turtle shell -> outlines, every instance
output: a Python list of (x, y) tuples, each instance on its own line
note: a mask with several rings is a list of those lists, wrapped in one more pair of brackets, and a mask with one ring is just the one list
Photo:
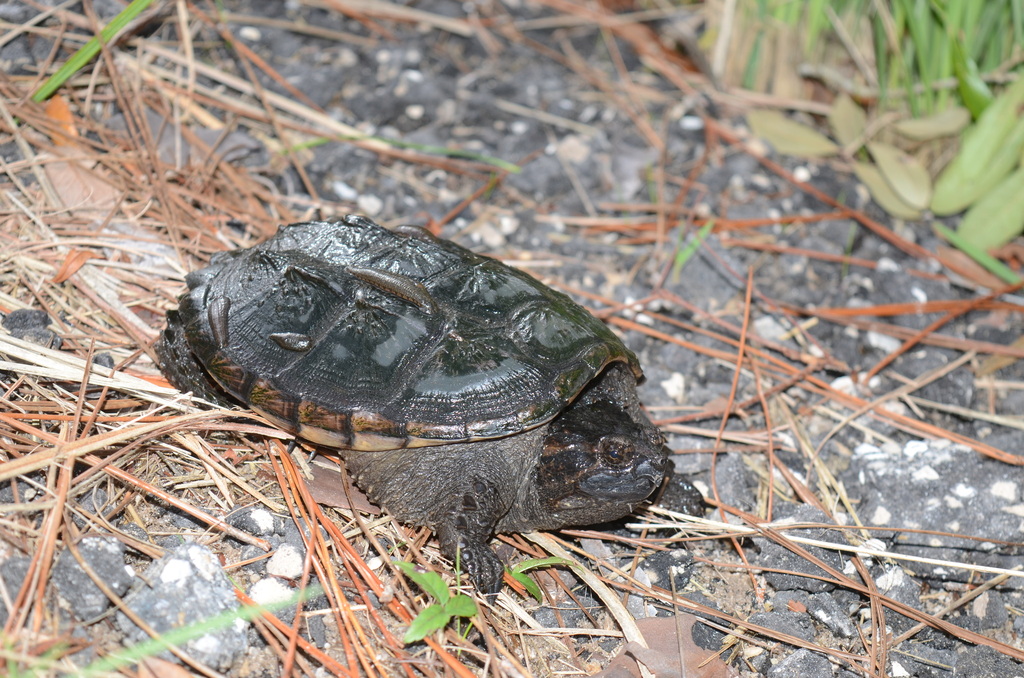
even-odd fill
[[(181, 331), (190, 352), (222, 389), (285, 429), (317, 443), (351, 449), (391, 449), (508, 436), (550, 421), (611, 362), (627, 363), (639, 380), (642, 375), (636, 358), (604, 324), (565, 295), (551, 289), (524, 273), (411, 226), (390, 231), (363, 217), (350, 215), (337, 222), (306, 222), (282, 227), (274, 237), (256, 247), (216, 255), (208, 267), (187, 275), (188, 292), (182, 296), (177, 314), (169, 314), (169, 330)], [(200, 387), (176, 376), (190, 371), (165, 367), (171, 381), (184, 390)]]

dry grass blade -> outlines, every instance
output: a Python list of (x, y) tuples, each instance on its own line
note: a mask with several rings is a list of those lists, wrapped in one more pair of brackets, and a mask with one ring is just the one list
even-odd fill
[[(613, 639), (657, 665), (659, 652), (636, 617), (670, 613), (674, 634), (692, 633), (683, 616), (700, 615), (696, 629), (721, 631), (714, 666), (766, 670), (785, 653), (805, 648), (860, 676), (882, 676), (908, 644), (931, 632), (1024, 660), (1024, 652), (958, 625), (955, 614), (1014, 588), (1023, 575), (997, 559), (1022, 545), (961, 531), (916, 529), (909, 518), (877, 522), (840, 468), (876, 451), (879, 458), (913, 437), (1009, 476), (1023, 459), (1012, 445), (1024, 424), (995, 405), (1021, 383), (987, 374), (1024, 358), (1020, 343), (962, 333), (960, 324), (1007, 330), (1024, 311), (1014, 286), (968, 296), (932, 252), (764, 155), (729, 126), (737, 105), (787, 106), (823, 115), (832, 106), (780, 96), (717, 91), (691, 60), (666, 45), (659, 30), (690, 8), (637, 9), (610, 1), (411, 6), (377, 0), (303, 0), (267, 17), (180, 2), (105, 48), (42, 108), (30, 93), (101, 25), (90, 4), (39, 8), (20, 25), (0, 24), (0, 50), (24, 47), (34, 58), (0, 77), (0, 313), (34, 308), (50, 323), (30, 333), (0, 330), (0, 597), (9, 669), (26, 673), (78, 673), (84, 667), (57, 607), (75, 607), (60, 590), (62, 558), (75, 562), (119, 610), (72, 619), (97, 656), (109, 660), (128, 644), (121, 615), (159, 636), (91, 562), (88, 541), (102, 534), (140, 573), (185, 542), (202, 545), (239, 586), (230, 596), (249, 605), (264, 561), (288, 536), (301, 557), (297, 569), (277, 579), (296, 589), (322, 588), (323, 595), (262, 616), (253, 626), (264, 640), (247, 669), (265, 674), (494, 677), (594, 674), (609, 663)], [(250, 246), (284, 223), (353, 212), (351, 203), (380, 210), (382, 220), (415, 220), (495, 253), (588, 304), (640, 352), (651, 380), (642, 396), (663, 396), (652, 412), (675, 445), (680, 469), (696, 457), (718, 520), (688, 517), (653, 505), (614, 529), (502, 537), (499, 549), (510, 563), (556, 554), (579, 565), (530, 569), (540, 600), (518, 579), (496, 599), (476, 597), (478, 615), (404, 646), (403, 633), (434, 601), (391, 564), (397, 559), (437, 573), (450, 594), (466, 591), (429, 532), (368, 515), (336, 459), (326, 453), (313, 473), (288, 435), (251, 413), (182, 396), (158, 374), (153, 345), (187, 275), (221, 251)], [(947, 296), (893, 296), (857, 306), (793, 304), (783, 289), (831, 279), (841, 291), (867, 273), (882, 281), (892, 262), (850, 247), (818, 251), (819, 239), (786, 240), (795, 234), (833, 233), (838, 222), (907, 265), (913, 284), (946, 285)], [(811, 579), (856, 609), (850, 633), (800, 637), (759, 621), (776, 601), (773, 574)], [(936, 589), (915, 608), (881, 585), (887, 576), (925, 566), (955, 574), (964, 591)], [(890, 351), (851, 358), (819, 337), (823, 327), (839, 327), (840, 342), (869, 333), (896, 342)], [(966, 373), (989, 397), (989, 408), (941, 402), (935, 386)], [(725, 1), (714, 63), (723, 65), (741, 3)], [(988, 423), (996, 436), (945, 429), (936, 412)], [(329, 93), (303, 89), (303, 70), (328, 66)], [(907, 372), (905, 362), (933, 347), (949, 351), (939, 364)], [(182, 643), (176, 656), (198, 675), (220, 673)], [(874, 135), (850, 108), (846, 144)], [(691, 225), (715, 232), (684, 262)], [(738, 166), (762, 183), (754, 189), (720, 181)], [(905, 548), (908, 539), (965, 546), (938, 552)], [(779, 519), (781, 507), (815, 510), (815, 520)], [(511, 86), (503, 76), (526, 63), (530, 81)], [(23, 568), (25, 585), (10, 591), (6, 567)], [(381, 111), (362, 105), (379, 95), (398, 111)], [(789, 278), (795, 262), (812, 262), (806, 278)], [(731, 474), (751, 481), (740, 494), (728, 490)], [(814, 621), (793, 595), (786, 611)], [(766, 273), (777, 265), (786, 283), (775, 286)], [(722, 105), (715, 116), (703, 116), (708, 98)], [(968, 553), (994, 554), (991, 562), (971, 562)], [(294, 54), (280, 55), (277, 42), (296, 45)], [(909, 624), (888, 634), (893, 615)], [(342, 500), (324, 501), (324, 483)], [(785, 564), (762, 558), (773, 547)], [(244, 522), (255, 514), (268, 532)], [(774, 208), (787, 200), (799, 215)]]

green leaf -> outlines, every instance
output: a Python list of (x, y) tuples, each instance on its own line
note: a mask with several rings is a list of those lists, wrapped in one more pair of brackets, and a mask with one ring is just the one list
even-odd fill
[(393, 564), (418, 585), (423, 590), (429, 595), (442, 604), (447, 603), (451, 596), (450, 590), (446, 582), (437, 573), (433, 572), (421, 571), (414, 564), (407, 562), (394, 559)]
[[(960, 152), (937, 179), (931, 209), (938, 215), (948, 215), (961, 211), (990, 191), (1019, 164), (1021, 151), (1024, 147), (1024, 118), (1012, 127), (1007, 135), (1000, 139), (1000, 146), (990, 155), (974, 154), (975, 147), (970, 147), (966, 141)], [(985, 125), (984, 120), (979, 120), (975, 127)], [(982, 131), (977, 129), (971, 139)]]
[(967, 109), (957, 106), (952, 106), (937, 114), (921, 118), (901, 120), (893, 125), (894, 129), (905, 137), (917, 141), (925, 141), (957, 134), (967, 127), (971, 120), (971, 114)]
[[(578, 566), (574, 561), (559, 557), (553, 556), (542, 558), (525, 560), (506, 570), (514, 579), (522, 584), (529, 595), (539, 602), (543, 602), (543, 597), (541, 589), (534, 580), (525, 574), (529, 570), (545, 567), (556, 566), (565, 566), (569, 567)], [(706, 236), (706, 232), (713, 223), (709, 222), (702, 230), (703, 235)]]
[(512, 569), (509, 572), (510, 576), (524, 586), (528, 594), (535, 599), (539, 603), (543, 603), (543, 594), (538, 584), (533, 579), (523, 572)]
[(577, 565), (574, 561), (559, 557), (553, 556), (549, 557), (525, 560), (516, 564), (510, 571), (514, 573), (524, 573), (530, 570), (544, 567), (557, 566), (564, 566), (571, 567)]
[(829, 111), (828, 118), (833, 134), (842, 146), (846, 147), (862, 137), (867, 123), (867, 117), (865, 112), (849, 95), (844, 92), (837, 97)]
[(925, 167), (915, 158), (908, 155), (898, 148), (889, 144), (878, 142), (870, 142), (868, 148), (882, 175), (902, 201), (916, 210), (922, 210), (930, 205), (932, 186), (930, 177)]
[(412, 622), (403, 638), (403, 642), (407, 644), (421, 640), (432, 633), (447, 626), (452, 617), (440, 604), (432, 604), (420, 612)]
[(978, 201), (967, 211), (956, 232), (964, 242), (982, 251), (987, 251), (1006, 244), (1024, 232), (1024, 169), (1019, 169), (1007, 177)]
[(990, 190), (1018, 164), (1021, 149), (1024, 144), (1024, 120), (1019, 117), (1018, 110), (1024, 102), (1024, 77), (1009, 86), (984, 112), (975, 124), (964, 132), (963, 142), (959, 153), (937, 179), (931, 208), (937, 215), (947, 215), (961, 211)]
[(891, 215), (898, 218), (912, 220), (920, 217), (920, 212), (904, 202), (891, 186), (876, 166), (868, 163), (854, 162), (854, 172), (860, 180), (868, 189), (876, 203)]
[(446, 612), (451, 616), (464, 617), (472, 617), (476, 615), (478, 611), (475, 603), (472, 598), (464, 594), (458, 594), (450, 599), (444, 606)]
[(958, 87), (962, 100), (976, 120), (993, 101), (993, 94), (980, 75), (976, 64), (973, 59), (965, 54), (962, 47), (958, 41), (951, 41), (953, 64), (958, 83)]
[(818, 131), (788, 118), (778, 111), (770, 110), (755, 110), (747, 113), (747, 119), (755, 135), (768, 141), (780, 154), (808, 157), (819, 157), (835, 155), (839, 150), (836, 144)]

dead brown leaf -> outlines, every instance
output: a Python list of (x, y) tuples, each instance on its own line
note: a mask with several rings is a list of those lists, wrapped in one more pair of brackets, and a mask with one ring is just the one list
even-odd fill
[[(78, 132), (74, 122), (74, 116), (66, 100), (63, 96), (58, 94), (52, 97), (46, 102), (45, 109), (47, 116), (59, 124), (60, 128), (64, 131), (67, 137), (78, 137)], [(67, 139), (58, 135), (51, 138), (53, 142), (57, 146), (69, 145)]]
[(692, 629), (697, 620), (696, 616), (688, 613), (679, 613), (672, 617), (654, 617), (636, 620), (648, 647), (632, 642), (628, 643), (603, 672), (597, 673), (595, 678), (614, 678), (641, 677), (638, 662), (642, 664), (658, 678), (685, 676), (689, 678), (735, 678), (739, 673), (719, 658), (717, 652), (701, 648), (692, 641)]
[(71, 251), (64, 260), (60, 268), (53, 277), (51, 281), (56, 284), (63, 283), (73, 275), (90, 259), (102, 257), (94, 251), (76, 248)]
[(356, 510), (366, 513), (377, 515), (381, 513), (381, 509), (374, 504), (353, 484), (344, 482), (339, 468), (314, 464), (311, 466), (313, 477), (306, 482), (311, 495), (317, 503), (323, 505)]

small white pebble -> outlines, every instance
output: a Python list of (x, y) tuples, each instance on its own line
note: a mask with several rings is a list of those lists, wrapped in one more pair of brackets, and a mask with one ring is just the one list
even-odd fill
[(380, 213), (383, 208), (383, 200), (375, 195), (369, 194), (359, 196), (356, 201), (358, 207), (361, 212), (371, 217), (375, 216)]
[(811, 174), (809, 169), (805, 166), (800, 166), (794, 169), (793, 174), (794, 178), (798, 181), (804, 183), (808, 182), (811, 178)]
[(956, 496), (965, 499), (970, 499), (977, 495), (977, 489), (963, 483), (959, 483), (953, 487), (953, 491)]
[(900, 270), (900, 266), (893, 260), (887, 257), (880, 257), (877, 262), (877, 270), (883, 272), (895, 272)]
[(1012, 502), (1016, 502), (1018, 495), (1018, 484), (1014, 482), (1006, 480), (1001, 480), (992, 484), (989, 489), (989, 493), (997, 497)]
[(852, 395), (856, 394), (856, 386), (854, 380), (848, 376), (843, 376), (834, 380), (830, 385), (831, 389), (846, 395)]
[(690, 115), (682, 117), (679, 121), (680, 128), (686, 131), (699, 131), (704, 129), (704, 121), (702, 117)]
[(903, 450), (903, 455), (911, 459), (920, 454), (927, 452), (929, 448), (929, 445), (927, 441), (919, 440), (913, 440), (906, 443)]
[(672, 400), (678, 404), (683, 404), (685, 396), (685, 378), (683, 374), (679, 372), (674, 372), (669, 378), (660, 382), (660, 386)]
[(927, 465), (915, 471), (912, 475), (913, 479), (920, 482), (934, 481), (939, 479), (940, 475), (930, 466)]
[(292, 589), (280, 580), (271, 577), (267, 577), (256, 582), (250, 589), (248, 594), (257, 604), (264, 605), (272, 605), (289, 599), (292, 595)]
[(895, 678), (905, 678), (912, 675), (903, 666), (900, 662), (893, 660), (891, 663), (891, 675)]
[(274, 515), (268, 510), (264, 508), (257, 508), (249, 512), (249, 518), (254, 522), (258, 529), (260, 534), (272, 534), (274, 526)]
[(193, 575), (194, 570), (190, 563), (180, 558), (174, 558), (168, 561), (161, 572), (160, 579), (166, 583), (172, 583), (181, 581)]
[(509, 214), (501, 215), (498, 219), (498, 227), (502, 234), (508, 236), (513, 234), (519, 228), (520, 221), (516, 216)]
[(345, 201), (355, 201), (359, 196), (358, 191), (346, 183), (339, 180), (331, 183), (331, 189), (338, 199)]
[(883, 574), (876, 578), (875, 582), (879, 589), (884, 592), (889, 591), (905, 582), (907, 577), (903, 570), (898, 566), (890, 566)]
[(241, 38), (248, 41), (256, 41), (260, 40), (262, 36), (261, 32), (258, 28), (251, 26), (245, 26), (240, 28), (238, 33)]

